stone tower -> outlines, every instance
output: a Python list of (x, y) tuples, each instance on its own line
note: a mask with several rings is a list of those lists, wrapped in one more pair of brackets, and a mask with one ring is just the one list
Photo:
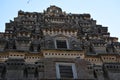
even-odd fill
[(0, 79), (3, 80), (30, 80), (51, 79), (69, 79), (90, 80), (119, 80), (120, 78), (120, 44), (117, 37), (111, 37), (109, 32), (108, 31), (108, 27), (96, 24), (96, 20), (92, 19), (90, 14), (77, 14), (67, 13), (63, 11), (62, 10), (62, 9), (56, 6), (52, 5), (42, 12), (27, 12), (21, 11), (23, 10), (18, 11), (18, 16), (5, 25), (5, 32), (1, 32), (0, 35)]

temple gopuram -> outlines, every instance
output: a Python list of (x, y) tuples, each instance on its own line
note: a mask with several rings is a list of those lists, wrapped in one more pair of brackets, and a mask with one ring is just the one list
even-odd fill
[(5, 32), (0, 32), (0, 80), (45, 80), (49, 79), (60, 80), (66, 80), (64, 79), (71, 80), (120, 80), (120, 44), (117, 37), (111, 37), (109, 32), (108, 31), (108, 27), (102, 25), (98, 25), (94, 19), (93, 18), (92, 19), (90, 14), (77, 14), (67, 13), (60, 8), (54, 5), (52, 5), (42, 12), (27, 12), (21, 11), (23, 10), (18, 11), (18, 16), (9, 22), (5, 24)]

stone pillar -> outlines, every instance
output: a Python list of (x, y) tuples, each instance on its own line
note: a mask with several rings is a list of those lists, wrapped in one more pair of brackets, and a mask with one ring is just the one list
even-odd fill
[(37, 67), (38, 75), (38, 79), (44, 79), (44, 63), (42, 62), (38, 62)]
[(0, 63), (0, 80), (1, 80), (5, 77), (4, 74), (5, 72), (4, 71), (5, 67), (3, 63)]
[(26, 65), (27, 71), (27, 79), (30, 80), (35, 80), (36, 78), (35, 73), (36, 75), (36, 65), (32, 64), (28, 64)]

